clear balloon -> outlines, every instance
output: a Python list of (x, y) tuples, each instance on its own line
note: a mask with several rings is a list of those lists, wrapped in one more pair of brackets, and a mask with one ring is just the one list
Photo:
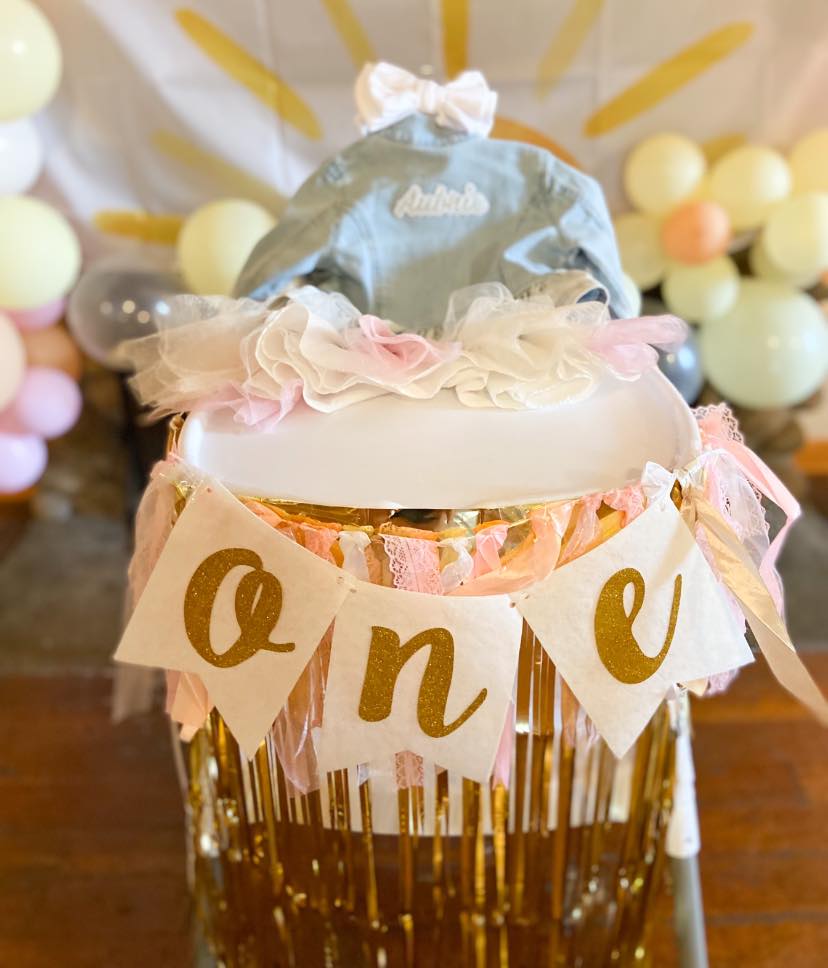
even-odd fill
[(709, 192), (712, 199), (722, 205), (729, 214), (734, 229), (741, 231), (756, 228), (764, 222), (775, 205), (790, 194), (792, 184), (791, 171), (784, 157), (770, 148), (756, 145), (744, 145), (726, 154), (713, 167), (710, 174)]
[(53, 326), (43, 329), (22, 332), (22, 337), (28, 366), (42, 366), (56, 368), (66, 373), (76, 381), (80, 379), (83, 369), (83, 361), (80, 351), (66, 330), (61, 326)]
[(140, 267), (118, 260), (104, 260), (85, 272), (70, 296), (67, 312), (67, 321), (70, 331), (83, 351), (102, 365), (114, 369), (122, 368), (115, 350), (122, 341), (147, 336), (155, 331), (154, 317), (169, 313), (169, 297), (184, 290), (182, 281), (174, 274), (147, 267)]
[(63, 296), (31, 309), (11, 310), (4, 310), (21, 331), (30, 331), (49, 327), (55, 324), (62, 318), (66, 305), (66, 300)]
[(694, 322), (707, 322), (718, 318), (732, 308), (738, 296), (740, 284), (739, 272), (733, 261), (728, 256), (721, 256), (701, 265), (691, 266), (675, 264), (669, 269), (662, 287), (663, 298), (670, 311), (684, 319)]
[(34, 485), (44, 472), (48, 459), (48, 451), (45, 442), (37, 436), (0, 433), (0, 494), (16, 494)]
[(622, 265), (624, 270), (641, 290), (649, 289), (660, 283), (666, 269), (666, 261), (661, 242), (659, 222), (655, 217), (634, 211), (617, 217), (613, 222)]
[(52, 97), (58, 85), (61, 72), (61, 51), (54, 29), (40, 10), (27, 0), (4, 0), (0, 5), (0, 121), (22, 118), (39, 111)]
[(22, 381), (26, 365), (26, 357), (23, 342), (16, 328), (7, 316), (0, 314), (0, 410), (9, 404), (16, 394)]
[(68, 221), (54, 208), (38, 199), (25, 196), (13, 195), (0, 198), (0, 306), (14, 310), (35, 308), (59, 298), (67, 292), (77, 277), (81, 259), (79, 242)]
[(68, 431), (76, 422), (80, 414), (82, 403), (81, 391), (75, 381), (61, 370), (44, 367), (29, 367), (16, 395), (10, 405), (0, 412), (0, 433), (32, 435), (49, 439), (60, 436)]
[(796, 192), (828, 192), (828, 128), (820, 128), (806, 135), (795, 144), (789, 156), (789, 162), (793, 174), (794, 188)]
[(25, 193), (34, 185), (41, 171), (44, 159), (42, 142), (35, 126), (30, 119), (25, 118), (0, 124), (0, 195)]
[(714, 202), (705, 200), (694, 200), (681, 205), (666, 217), (661, 227), (661, 240), (666, 255), (671, 259), (687, 264), (698, 264), (706, 262), (725, 253), (731, 238), (731, 227), (729, 217), (723, 207)]
[(258, 241), (276, 224), (275, 218), (259, 204), (240, 199), (223, 199), (206, 205), (195, 211), (185, 222), (178, 237), (177, 250), (180, 270), (187, 284), (194, 292), (202, 294), (230, 294), (241, 270)]
[(701, 393), (705, 380), (698, 340), (694, 331), (690, 330), (684, 344), (674, 351), (668, 352), (659, 352), (659, 368), (676, 388), (687, 403), (692, 404), (696, 403)]
[(701, 148), (686, 136), (670, 133), (663, 133), (649, 137), (636, 146), (627, 158), (624, 168), (624, 185), (627, 196), (634, 206), (644, 212), (658, 215), (666, 212), (693, 194), (705, 174), (707, 163)]
[(828, 327), (819, 305), (810, 297), (784, 284), (747, 278), (742, 280), (740, 295), (734, 307), (714, 325), (703, 327), (700, 338), (704, 368), (709, 380), (728, 400), (745, 407), (769, 409), (794, 405), (806, 399), (820, 387), (828, 371)]
[(765, 251), (771, 261), (785, 272), (795, 277), (815, 277), (828, 267), (828, 193), (814, 193), (793, 196), (780, 204), (770, 216), (764, 230), (762, 242)]

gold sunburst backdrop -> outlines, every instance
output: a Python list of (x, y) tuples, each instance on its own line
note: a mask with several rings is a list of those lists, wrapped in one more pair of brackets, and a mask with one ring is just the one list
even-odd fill
[[(710, 3), (715, 26), (703, 26), (697, 12), (673, 8), (672, 17), (684, 21), (681, 44), (653, 35), (649, 63), (643, 68), (622, 71), (626, 79), (604, 95), (597, 85), (590, 110), (580, 114), (580, 104), (558, 119), (554, 130), (545, 130), (525, 119), (504, 90), (505, 114), (498, 116), (493, 136), (541, 145), (578, 168), (591, 169), (579, 156), (593, 144), (610, 139), (698, 83), (756, 40), (757, 24), (747, 16), (727, 16), (732, 10)], [(299, 138), (306, 173), (337, 144), (323, 122), (330, 109), (321, 99), (326, 90), (305, 77), (296, 80), (271, 66), (242, 42), (238, 7), (214, 2), (196, 7), (170, 7), (162, 11), (160, 44), (173, 50), (182, 45), (202, 60), (201, 69), (212, 72), (209, 88), (192, 95), (213, 102), (222, 88), (246, 91), (252, 111), (256, 102), (272, 113), (280, 130)], [(606, 46), (612, 7), (630, 6), (608, 0), (570, 0), (549, 6), (550, 31), (539, 58), (525, 66), (525, 86), (536, 103), (544, 103), (565, 85), (587, 74), (585, 51), (592, 45)], [(158, 127), (146, 132), (145, 143), (156, 162), (181, 178), (195, 175), (212, 188), (212, 196), (233, 195), (254, 199), (278, 213), (290, 192), (249, 169), (242, 158), (200, 141), (185, 123), (178, 128)], [(470, 67), (487, 67), (486, 56), (472, 56), (493, 10), (487, 0), (443, 0), (428, 6), (431, 43), (443, 62), (428, 67), (447, 79)], [(392, 57), (375, 26), (376, 10), (349, 0), (314, 0), (303, 6), (303, 16), (317, 19), (351, 63), (354, 76), (365, 61)], [(165, 244), (174, 243), (184, 212), (99, 208), (93, 215), (94, 226), (105, 233)], [(718, 131), (704, 147), (712, 158), (745, 138), (739, 130)], [(751, 4), (732, 4), (734, 13), (751, 10)], [(508, 16), (519, 19), (518, 3)], [(651, 0), (639, 0), (637, 8), (644, 8)], [(515, 33), (511, 27), (504, 45)], [(625, 42), (612, 37), (613, 45)]]

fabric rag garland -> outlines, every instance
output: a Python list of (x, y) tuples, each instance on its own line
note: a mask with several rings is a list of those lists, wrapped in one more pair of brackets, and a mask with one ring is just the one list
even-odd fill
[(629, 381), (657, 364), (656, 346), (667, 348), (682, 343), (687, 326), (672, 315), (613, 321), (604, 303), (586, 302), (562, 306), (544, 294), (518, 300), (501, 284), (488, 284), (459, 291), (450, 301), (447, 319), (437, 339), (398, 330), (392, 322), (361, 314), (345, 297), (304, 286), (275, 309), (250, 300), (187, 296), (172, 301), (170, 315), (158, 319), (159, 333), (123, 344), (121, 354), (136, 371), (131, 383), (139, 399), (160, 416), (185, 411), (231, 409), (236, 421), (263, 430), (271, 428), (302, 400), (312, 408), (326, 413), (385, 394), (428, 400), (443, 390), (452, 390), (463, 405), (474, 408), (529, 409), (546, 408), (590, 396), (604, 372)]
[[(362, 580), (433, 594), (480, 595), (512, 593), (542, 579), (554, 568), (589, 552), (628, 524), (678, 483), (682, 493), (682, 513), (739, 613), (748, 619), (760, 648), (779, 681), (812, 710), (822, 722), (828, 722), (825, 700), (795, 653), (763, 574), (774, 575), (775, 548), (769, 541), (759, 493), (749, 482), (762, 481), (762, 492), (795, 518), (796, 502), (759, 459), (747, 451), (725, 406), (698, 410), (703, 452), (687, 467), (674, 472), (648, 463), (640, 482), (621, 490), (527, 509), (522, 521), (488, 521), (466, 533), (421, 531), (408, 527), (355, 528), (317, 520), (260, 500), (241, 498), (247, 507), (281, 533)], [(331, 640), (326, 635), (272, 727), (273, 743), (292, 788), (305, 793), (319, 783), (311, 731), (321, 724)], [(170, 516), (152, 512), (173, 505), (169, 495), (184, 494), (201, 479), (199, 473), (173, 455), (158, 466), (144, 500), (131, 576), (135, 593), (151, 569), (171, 525)], [(184, 673), (168, 674), (168, 712), (181, 725), (183, 738), (191, 738), (207, 717), (212, 704), (198, 677)], [(492, 782), (508, 783), (513, 718), (508, 716)], [(422, 770), (417, 758), (408, 754), (397, 759), (397, 781), (402, 787), (417, 783)], [(587, 737), (594, 734), (575, 701), (568, 704), (566, 729)], [(726, 675), (709, 682), (683, 683), (697, 693), (720, 691), (733, 677)]]

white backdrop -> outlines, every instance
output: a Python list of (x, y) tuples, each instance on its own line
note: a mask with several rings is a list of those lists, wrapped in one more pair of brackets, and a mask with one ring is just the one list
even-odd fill
[[(276, 209), (322, 159), (355, 138), (351, 87), (363, 59), (386, 59), (442, 79), (462, 66), (481, 68), (501, 96), (499, 113), (553, 139), (602, 182), (616, 211), (625, 206), (618, 190), (620, 163), (628, 149), (645, 135), (669, 128), (703, 140), (739, 134), (787, 148), (797, 135), (828, 121), (828, 0), (565, 0), (217, 0), (192, 0), (188, 8), (172, 0), (38, 0), (59, 31), (66, 67), (59, 96), (38, 121), (49, 143), (47, 172), (38, 190), (75, 216), (89, 247), (112, 246), (115, 236), (88, 228), (98, 213), (108, 210), (144, 210), (154, 214), (182, 214), (208, 199), (230, 195), (253, 197)], [(300, 100), (294, 122), (243, 84), (267, 85), (264, 70), (275, 71)], [(604, 113), (606, 130), (596, 131), (595, 112), (638, 83), (638, 89)], [(677, 64), (652, 71), (689, 48)], [(292, 94), (282, 91), (279, 100), (283, 108)], [(279, 86), (271, 79), (266, 101)]]

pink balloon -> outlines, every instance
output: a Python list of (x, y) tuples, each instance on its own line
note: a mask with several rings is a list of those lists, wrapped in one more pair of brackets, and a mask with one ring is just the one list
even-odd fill
[(3, 309), (2, 311), (11, 318), (18, 328), (24, 331), (30, 331), (42, 329), (54, 324), (64, 316), (66, 305), (66, 299), (62, 297), (39, 306), (28, 309)]
[(46, 467), (48, 456), (47, 446), (41, 438), (31, 435), (16, 435), (0, 433), (0, 493), (15, 494), (32, 486), (39, 479)]
[(70, 376), (60, 370), (46, 367), (31, 367), (26, 371), (21, 385), (13, 401), (0, 415), (0, 432), (17, 435), (32, 435), (49, 439), (62, 435), (74, 425), (81, 411), (82, 399), (79, 387)]

